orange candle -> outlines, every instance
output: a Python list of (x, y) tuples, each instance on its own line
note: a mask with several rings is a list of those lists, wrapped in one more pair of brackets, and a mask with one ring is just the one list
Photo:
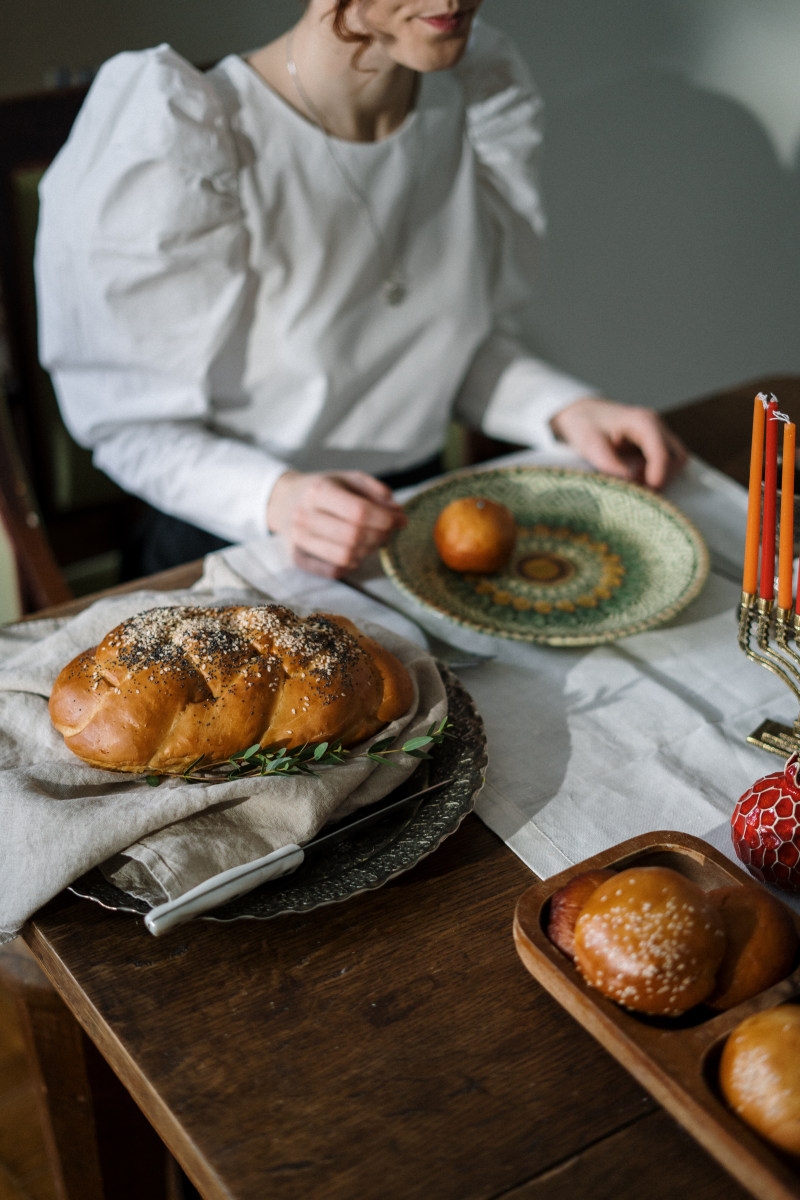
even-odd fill
[(742, 587), (744, 592), (754, 595), (757, 587), (760, 531), (761, 523), (761, 492), (766, 401), (762, 394), (758, 394), (754, 401), (748, 504), (743, 581)]
[(789, 422), (784, 425), (783, 442), (783, 461), (782, 465), (778, 580), (778, 607), (789, 610), (793, 604), (792, 581), (794, 521), (795, 436), (796, 431), (794, 423)]
[(764, 492), (761, 547), (761, 564), (759, 597), (764, 600), (774, 599), (775, 551), (777, 516), (777, 456), (778, 432), (777, 401), (771, 400), (767, 406), (765, 427)]

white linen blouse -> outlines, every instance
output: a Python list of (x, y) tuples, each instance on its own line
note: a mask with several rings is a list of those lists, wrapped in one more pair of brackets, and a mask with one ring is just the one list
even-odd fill
[[(480, 22), (462, 63), (451, 71), (422, 75), (416, 106), (398, 131), (375, 144), (331, 140), (284, 101), (237, 55), (203, 75), (167, 46), (116, 56), (100, 70), (68, 140), (43, 179), (36, 263), (42, 364), (51, 372), (65, 421), (77, 441), (93, 448), (96, 464), (124, 488), (165, 511), (237, 542), (265, 533), (268, 494), (286, 466), (302, 470), (362, 469), (378, 475), (416, 465), (441, 449), (453, 413), (498, 438), (533, 444), (547, 440), (551, 415), (591, 388), (536, 359), (510, 333), (509, 319), (529, 298), (543, 218), (534, 164), (540, 143), (540, 101), (521, 61), (505, 37)], [(390, 256), (406, 273), (409, 292), (396, 307), (384, 302), (382, 290), (387, 268), (352, 183), (364, 194)]]

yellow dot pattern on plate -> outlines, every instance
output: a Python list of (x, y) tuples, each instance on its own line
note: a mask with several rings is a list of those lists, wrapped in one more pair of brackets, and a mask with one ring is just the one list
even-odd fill
[(612, 552), (606, 542), (593, 540), (585, 531), (574, 531), (564, 526), (553, 528), (537, 522), (532, 527), (519, 527), (516, 548), (509, 568), (501, 577), (471, 576), (477, 594), (490, 598), (494, 604), (511, 607), (520, 612), (531, 611), (544, 615), (555, 611), (571, 613), (580, 608), (594, 608), (601, 602), (609, 599), (624, 580), (625, 569), (619, 555)]

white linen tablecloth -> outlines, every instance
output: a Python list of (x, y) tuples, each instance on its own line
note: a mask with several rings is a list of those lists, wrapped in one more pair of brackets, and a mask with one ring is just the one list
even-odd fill
[[(485, 636), (466, 630), (429, 611), (398, 590), (373, 559), (352, 578), (366, 596), (344, 583), (319, 580), (292, 566), (280, 541), (267, 538), (221, 551), (206, 560), (202, 591), (216, 594), (243, 587), (306, 612), (317, 607), (346, 614), (359, 624), (374, 622), (424, 646), (424, 626), (460, 646), (493, 654), (494, 659), (461, 675), (485, 722), (489, 753), (486, 784), (478, 799), (477, 814), (538, 876), (545, 877), (632, 836), (669, 828), (700, 836), (735, 861), (729, 830), (730, 815), (738, 798), (758, 776), (780, 769), (781, 760), (748, 744), (745, 738), (767, 716), (791, 724), (795, 716), (793, 695), (771, 673), (748, 660), (738, 647), (736, 611), (740, 592), (747, 494), (742, 487), (693, 459), (665, 495), (692, 519), (708, 543), (713, 569), (703, 592), (680, 616), (663, 627), (596, 648), (558, 649)], [(567, 451), (532, 452), (500, 460), (509, 464), (581, 466)], [(32, 625), (3, 631), (6, 653), (24, 649), (32, 635)], [(411, 621), (374, 602), (383, 599), (407, 612)], [(38, 630), (45, 637), (57, 628), (41, 621)], [(125, 616), (126, 597), (113, 601)], [(36, 836), (29, 836), (29, 852), (36, 854)], [(171, 812), (172, 822), (188, 812)], [(171, 602), (160, 594), (153, 602)], [(59, 888), (69, 881), (58, 875)]]
[[(712, 567), (705, 590), (680, 616), (662, 627), (596, 648), (552, 648), (485, 636), (466, 630), (418, 605), (371, 565), (359, 573), (359, 582), (372, 594), (397, 604), (431, 630), (467, 648), (496, 654), (496, 660), (462, 675), (488, 728), (489, 767), (476, 812), (537, 875), (544, 878), (633, 836), (661, 830), (678, 830), (700, 837), (736, 862), (728, 824), (736, 801), (758, 777), (781, 769), (782, 759), (746, 743), (746, 738), (767, 716), (791, 725), (797, 714), (796, 701), (786, 685), (744, 655), (737, 643), (737, 610), (740, 597), (747, 501), (746, 489), (693, 457), (680, 477), (667, 488), (664, 495), (691, 519), (707, 541)], [(490, 464), (581, 466), (567, 450), (543, 455), (527, 451)], [(800, 901), (781, 896), (800, 909)]]

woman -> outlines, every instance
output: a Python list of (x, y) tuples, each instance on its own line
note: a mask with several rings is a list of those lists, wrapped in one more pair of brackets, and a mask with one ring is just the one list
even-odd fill
[(52, 374), (67, 425), (110, 476), (166, 513), (229, 541), (273, 531), (286, 538), (298, 563), (319, 574), (340, 575), (356, 566), (404, 522), (391, 487), (433, 473), (453, 413), (497, 437), (532, 444), (560, 436), (600, 470), (626, 474), (625, 448), (639, 451), (647, 484), (660, 488), (684, 455), (652, 411), (613, 404), (533, 357), (514, 337), (512, 317), (529, 297), (543, 223), (534, 169), (539, 142), (539, 102), (524, 67), (504, 37), (474, 19), (482, 0), (310, 0), (294, 28), (245, 59), (232, 55), (203, 76), (167, 47), (115, 58), (101, 70), (66, 146), (44, 179), (37, 263), (43, 362)]

